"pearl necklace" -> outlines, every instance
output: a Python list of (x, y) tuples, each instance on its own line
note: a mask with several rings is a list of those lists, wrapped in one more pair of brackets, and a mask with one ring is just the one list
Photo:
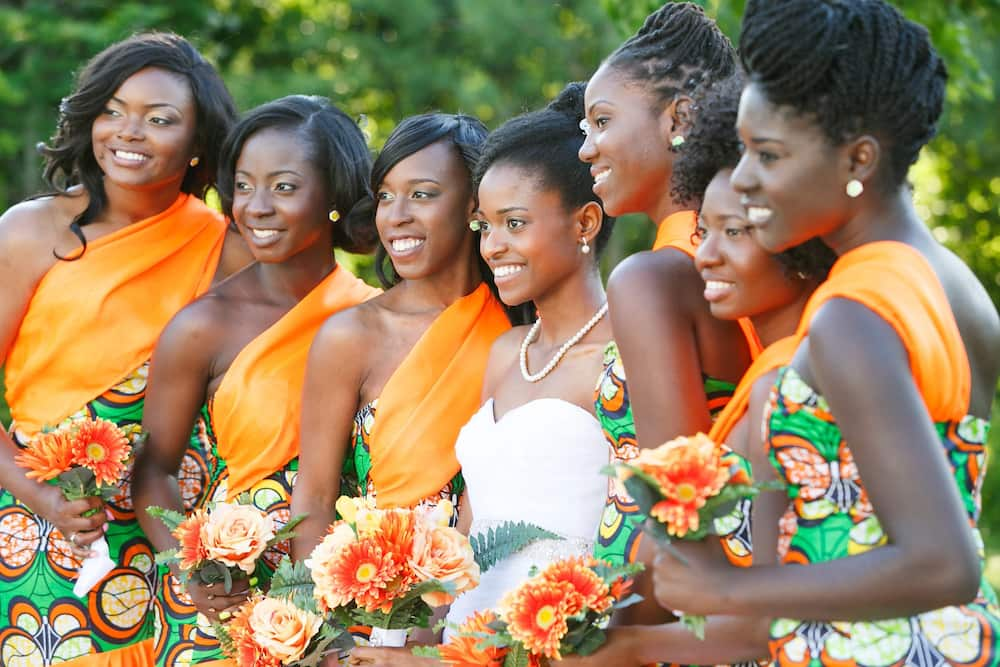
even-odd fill
[(587, 323), (563, 344), (549, 362), (537, 374), (532, 374), (528, 371), (527, 362), (527, 354), (528, 348), (538, 337), (542, 321), (540, 316), (535, 322), (523, 341), (520, 348), (520, 368), (522, 376), (528, 382), (538, 382), (549, 374), (562, 359), (571, 347), (577, 343), (596, 326), (608, 311), (607, 301)]

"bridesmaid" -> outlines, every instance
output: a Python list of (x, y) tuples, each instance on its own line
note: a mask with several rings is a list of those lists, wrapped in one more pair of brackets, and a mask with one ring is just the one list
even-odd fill
[[(598, 381), (598, 413), (615, 459), (633, 459), (641, 447), (654, 447), (677, 436), (710, 430), (712, 415), (723, 407), (760, 346), (748, 321), (724, 321), (713, 317), (702, 293), (704, 286), (693, 261), (697, 198), (673, 190), (670, 184), (675, 162), (685, 149), (685, 139), (696, 117), (694, 98), (703, 87), (734, 74), (736, 56), (729, 41), (695, 4), (669, 2), (648, 17), (640, 30), (607, 58), (587, 84), (585, 130), (587, 137), (580, 150), (580, 159), (590, 164), (594, 192), (601, 197), (609, 214), (643, 213), (660, 224), (654, 249), (626, 259), (614, 270), (608, 284), (609, 309), (616, 340), (606, 350), (603, 372)], [(653, 561), (650, 547), (643, 548), (639, 526), (645, 519), (621, 485), (611, 482), (594, 555), (616, 562)], [(639, 622), (659, 622), (667, 618), (651, 604), (624, 609), (622, 617)], [(652, 599), (648, 576), (640, 575), (636, 591)]]
[(699, 562), (686, 567), (664, 555), (655, 571), (660, 604), (694, 613), (728, 613), (770, 619), (770, 654), (777, 664), (887, 665), (996, 664), (1000, 618), (994, 593), (981, 577), (982, 541), (976, 529), (991, 401), (997, 381), (1000, 320), (986, 293), (967, 267), (937, 243), (914, 211), (905, 175), (922, 147), (934, 134), (944, 98), (946, 71), (924, 29), (881, 0), (841, 3), (800, 0), (786, 3), (751, 3), (743, 22), (742, 53), (751, 80), (740, 103), (739, 131), (748, 148), (732, 177), (761, 245), (775, 251), (818, 236), (840, 255), (829, 279), (810, 300), (797, 332), (797, 351), (775, 381), (764, 422), (768, 458), (789, 491), (776, 545), (780, 566), (722, 570)]
[(296, 559), (306, 558), (335, 518), (334, 504), (340, 494), (372, 498), (379, 507), (409, 507), (449, 500), (456, 509), (465, 486), (453, 448), (459, 430), (479, 406), (479, 395), (491, 343), (511, 326), (503, 307), (495, 297), (492, 273), (477, 255), (477, 238), (468, 225), (476, 205), (470, 175), (487, 133), (481, 122), (469, 116), (434, 113), (407, 118), (393, 131), (375, 162), (370, 176), (376, 203), (365, 224), (382, 240), (376, 264), (386, 291), (375, 299), (332, 317), (322, 327), (310, 352), (302, 413), (302, 473), (291, 511), (308, 516), (298, 528), (291, 552)]
[[(152, 551), (136, 520), (128, 485), (103, 507), (97, 499), (66, 501), (55, 486), (31, 481), (12, 459), (42, 430), (77, 418), (98, 417), (126, 427), (142, 420), (148, 361), (157, 337), (170, 318), (211, 284), (245, 262), (246, 248), (237, 236), (227, 238), (225, 221), (199, 199), (214, 180), (219, 147), (235, 116), (235, 105), (217, 73), (187, 41), (171, 33), (140, 34), (111, 45), (93, 58), (80, 73), (75, 90), (62, 102), (56, 134), (45, 149), (45, 176), (52, 193), (17, 204), (0, 217), (0, 356), (6, 367), (6, 397), (13, 419), (9, 435), (0, 433), (0, 628), (0, 654), (6, 664), (95, 666), (148, 663), (154, 622), (149, 610), (157, 583)], [(90, 544), (104, 533), (118, 567), (81, 599), (71, 592), (82, 560), (90, 554)]]
[[(183, 512), (188, 489), (181, 485), (184, 457), (193, 449), (211, 477), (211, 486), (197, 504), (249, 493), (253, 503), (282, 523), (288, 519), (289, 498), (297, 470), (299, 404), (308, 348), (321, 323), (334, 312), (352, 306), (378, 293), (335, 262), (333, 248), (368, 251), (373, 240), (351, 210), (367, 197), (365, 182), (369, 163), (366, 141), (356, 123), (322, 97), (288, 96), (249, 111), (232, 130), (222, 150), (218, 187), (226, 214), (234, 220), (258, 260), (180, 312), (165, 329), (154, 354), (145, 420), (149, 440), (136, 465), (135, 503), (142, 507), (155, 505)], [(230, 595), (191, 579), (185, 588), (165, 568), (161, 573), (164, 591), (158, 602), (159, 630), (155, 650), (157, 665), (196, 664), (219, 656), (218, 643), (209, 629), (196, 625), (197, 611), (212, 619), (246, 597), (246, 583), (236, 585)], [(159, 552), (176, 546), (176, 541), (163, 524), (142, 511), (139, 519)], [(263, 555), (267, 569), (273, 569), (289, 547), (281, 545)]]

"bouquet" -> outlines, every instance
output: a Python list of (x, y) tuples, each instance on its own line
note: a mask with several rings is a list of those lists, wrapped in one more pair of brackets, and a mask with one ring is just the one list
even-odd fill
[(147, 508), (147, 513), (165, 523), (179, 543), (177, 548), (157, 554), (156, 559), (157, 564), (177, 565), (181, 573), (182, 583), (186, 584), (193, 575), (203, 584), (222, 583), (227, 594), (231, 592), (234, 580), (248, 579), (251, 586), (256, 584), (261, 555), (269, 548), (294, 536), (293, 528), (305, 517), (295, 517), (279, 529), (269, 515), (251, 504), (249, 494), (240, 494), (235, 503), (210, 503), (206, 509), (196, 509), (190, 516), (155, 506)]
[(491, 665), (498, 667), (537, 667), (547, 660), (560, 660), (565, 654), (590, 655), (606, 642), (605, 630), (614, 611), (637, 603), (642, 598), (630, 593), (632, 577), (643, 568), (640, 563), (615, 567), (590, 557), (570, 557), (553, 563), (504, 597), (497, 612), (477, 612), (460, 625), (449, 642), (434, 648), (415, 649), (414, 653), (427, 657), (435, 657), (446, 664), (464, 667)]
[(294, 564), (286, 557), (279, 565), (271, 582), (270, 592), (266, 595), (257, 592), (239, 608), (227, 625), (215, 625), (223, 653), (242, 667), (278, 667), (284, 665), (299, 665), (303, 667), (315, 667), (331, 650), (344, 651), (354, 645), (353, 639), (344, 627), (333, 620), (332, 615), (320, 613), (313, 594), (314, 586), (308, 569), (300, 562)]
[[(67, 500), (77, 500), (89, 497), (99, 497), (107, 501), (118, 495), (134, 450), (143, 438), (141, 427), (137, 425), (121, 428), (109, 420), (84, 418), (69, 421), (55, 430), (43, 432), (15, 457), (15, 462), (20, 466), (28, 469), (26, 476), (41, 482), (54, 481)], [(83, 597), (116, 566), (110, 557), (108, 543), (102, 535), (90, 547), (94, 554), (83, 561), (73, 590), (75, 595)], [(65, 538), (74, 543), (75, 534)]]
[[(606, 473), (618, 476), (641, 511), (648, 516), (643, 530), (654, 537), (663, 548), (669, 549), (683, 562), (687, 560), (670, 545), (671, 540), (698, 541), (709, 535), (725, 535), (733, 512), (739, 510), (740, 504), (758, 494), (766, 486), (752, 483), (747, 461), (723, 445), (718, 445), (705, 435), (700, 433), (692, 437), (679, 437), (656, 448), (643, 450), (632, 461), (616, 463), (604, 469)], [(681, 614), (681, 622), (700, 638), (704, 638), (705, 617)]]
[(332, 613), (343, 626), (361, 625), (372, 626), (371, 643), (377, 646), (403, 646), (410, 627), (428, 627), (431, 608), (449, 604), (458, 595), (478, 585), (479, 571), (468, 539), (448, 525), (453, 509), (446, 500), (431, 508), (378, 510), (365, 500), (341, 497), (335, 506), (342, 519), (334, 523), (325, 537), (305, 562), (315, 583), (314, 594), (320, 610)]

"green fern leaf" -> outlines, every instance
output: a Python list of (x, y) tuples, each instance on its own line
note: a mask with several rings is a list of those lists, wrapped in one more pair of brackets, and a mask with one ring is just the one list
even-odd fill
[(501, 561), (519, 552), (533, 543), (543, 539), (562, 540), (561, 536), (534, 525), (522, 521), (515, 523), (509, 521), (470, 538), (470, 542), (474, 551), (475, 560), (480, 568), (481, 572), (485, 572)]

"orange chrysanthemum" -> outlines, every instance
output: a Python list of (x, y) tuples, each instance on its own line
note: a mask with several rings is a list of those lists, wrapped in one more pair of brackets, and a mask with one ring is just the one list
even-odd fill
[(562, 659), (559, 650), (561, 641), (568, 631), (567, 618), (567, 608), (576, 594), (571, 583), (554, 583), (538, 579), (531, 579), (506, 597), (501, 604), (501, 616), (508, 625), (508, 631), (512, 638), (520, 642), (531, 652), (543, 655), (551, 659)]
[(98, 418), (99, 419), (87, 419), (74, 423), (71, 431), (74, 442), (74, 462), (91, 470), (94, 474), (98, 485), (113, 485), (118, 483), (124, 475), (126, 463), (131, 453), (131, 448), (123, 431), (110, 421)]
[(679, 437), (653, 450), (643, 450), (633, 463), (656, 480), (664, 499), (653, 506), (650, 514), (665, 524), (670, 535), (682, 537), (700, 526), (698, 511), (708, 499), (718, 494), (730, 478), (730, 469), (721, 461), (721, 450), (713, 441), (700, 433), (693, 437)]
[(174, 537), (179, 541), (178, 556), (180, 560), (179, 567), (184, 570), (189, 570), (195, 568), (208, 558), (207, 550), (202, 537), (202, 527), (209, 522), (209, 515), (202, 509), (196, 509), (189, 517), (179, 524), (173, 532)]
[(568, 598), (566, 612), (568, 616), (572, 616), (585, 609), (589, 609), (603, 614), (615, 601), (609, 596), (609, 588), (604, 581), (590, 566), (596, 565), (596, 560), (590, 557), (573, 557), (557, 561), (549, 566), (539, 575), (542, 580), (554, 583), (569, 583), (572, 587), (575, 594)]
[(503, 647), (478, 647), (483, 641), (482, 634), (496, 634), (488, 625), (498, 620), (496, 614), (490, 610), (483, 612), (476, 612), (462, 623), (447, 644), (439, 646), (440, 660), (445, 664), (460, 667), (502, 667), (506, 655), (510, 649)]
[(15, 456), (15, 462), (20, 466), (28, 469), (26, 477), (42, 481), (47, 481), (55, 478), (72, 467), (74, 463), (73, 440), (65, 431), (60, 430), (41, 434), (24, 450)]
[(368, 611), (382, 610), (389, 612), (394, 597), (388, 588), (397, 582), (404, 567), (394, 554), (383, 550), (375, 539), (370, 538), (344, 545), (334, 557), (320, 566), (321, 572), (316, 578), (316, 597), (325, 609), (333, 609), (347, 604), (353, 600), (359, 606)]
[(633, 579), (624, 577), (616, 580), (610, 585), (609, 593), (616, 602), (622, 600), (631, 593), (633, 584)]

